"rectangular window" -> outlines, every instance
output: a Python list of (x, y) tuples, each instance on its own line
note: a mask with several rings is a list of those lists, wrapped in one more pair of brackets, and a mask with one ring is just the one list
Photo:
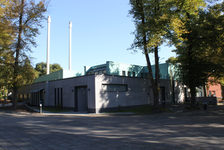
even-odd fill
[(27, 100), (27, 94), (24, 94), (24, 100)]
[(55, 88), (55, 94), (54, 92), (55, 98), (55, 107), (59, 108), (63, 108), (63, 89), (61, 88)]
[(148, 72), (147, 74), (146, 72), (144, 75), (145, 78), (148, 78), (149, 76)]
[(131, 72), (128, 71), (128, 77), (131, 77)]
[(104, 90), (104, 91), (111, 92), (124, 92), (128, 91), (128, 87), (127, 84), (102, 84), (102, 86)]
[(163, 103), (166, 99), (164, 98), (166, 98), (165, 91), (165, 87), (160, 87), (160, 98)]
[(137, 76), (136, 75), (134, 71), (132, 74), (133, 74), (133, 77)]
[(20, 100), (24, 99), (23, 98), (23, 94), (20, 94), (19, 97)]
[(126, 72), (124, 71), (122, 71), (122, 76), (126, 76)]

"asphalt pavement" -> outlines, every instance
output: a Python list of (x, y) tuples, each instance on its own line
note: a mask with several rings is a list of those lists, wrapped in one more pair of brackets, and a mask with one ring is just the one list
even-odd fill
[(213, 149), (218, 150), (224, 149), (224, 110), (222, 106), (216, 109), (204, 111), (203, 110), (197, 111), (173, 113), (163, 113), (148, 115), (131, 115), (121, 114), (117, 115), (105, 114), (53, 114), (54, 113), (46, 114), (32, 113), (21, 110), (0, 110), (0, 150), (152, 150), (179, 150), (183, 149), (190, 150), (208, 150)]

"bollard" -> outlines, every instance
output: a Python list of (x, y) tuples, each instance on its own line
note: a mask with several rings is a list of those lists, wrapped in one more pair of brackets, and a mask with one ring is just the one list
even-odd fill
[(42, 113), (42, 104), (40, 102), (40, 113)]

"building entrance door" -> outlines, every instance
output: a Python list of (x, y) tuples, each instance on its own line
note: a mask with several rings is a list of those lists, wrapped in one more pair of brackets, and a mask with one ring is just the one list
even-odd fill
[(87, 112), (88, 110), (88, 103), (87, 90), (87, 86), (78, 86), (80, 87), (75, 87), (75, 110), (81, 112)]

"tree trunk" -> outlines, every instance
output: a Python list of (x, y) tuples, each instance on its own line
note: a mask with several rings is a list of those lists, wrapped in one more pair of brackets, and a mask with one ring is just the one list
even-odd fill
[[(190, 89), (191, 97), (190, 101), (192, 106), (195, 104), (196, 100), (196, 89), (194, 80), (195, 80), (194, 78), (195, 68), (194, 68), (195, 66), (193, 58), (194, 56), (193, 51), (192, 40), (191, 33), (188, 33), (187, 37), (188, 43), (189, 44), (187, 49), (188, 59), (187, 69), (189, 78), (188, 79), (188, 85), (187, 85)], [(188, 12), (187, 15), (188, 19), (190, 19), (190, 15)], [(189, 31), (191, 31), (191, 27), (189, 25)]]
[(152, 87), (153, 94), (154, 106), (156, 107), (158, 104), (158, 93), (156, 89), (155, 82), (153, 78), (152, 69), (148, 53), (145, 53), (145, 57), (147, 62), (147, 66), (149, 73), (149, 79), (151, 83), (151, 86), (153, 86), (148, 88), (151, 89)]
[(206, 86), (207, 85), (203, 85), (203, 87), (204, 97), (207, 97)]
[(19, 61), (20, 53), (22, 46), (22, 39), (23, 23), (24, 7), (24, 0), (22, 0), (21, 3), (20, 7), (19, 22), (18, 34), (16, 47), (15, 54), (14, 70), (14, 74), (13, 77), (14, 75), (13, 90), (13, 107), (16, 108), (17, 104), (17, 100), (18, 96), (17, 98), (18, 86), (18, 78), (17, 80), (19, 73)]
[[(154, 106), (158, 106), (160, 99), (159, 95), (160, 89), (160, 77), (159, 62), (158, 47), (159, 46), (155, 46), (154, 50), (155, 66), (155, 89), (154, 98), (155, 96), (154, 101)], [(159, 15), (158, 13), (160, 9), (159, 3), (161, 3), (157, 0), (154, 1), (156, 5), (155, 4), (154, 11), (155, 15)], [(163, 102), (162, 102), (164, 106), (165, 106)]]
[(138, 3), (139, 8), (141, 11), (141, 22), (143, 26), (143, 37), (144, 53), (146, 59), (147, 65), (147, 66), (149, 73), (149, 79), (151, 83), (151, 86), (153, 87), (149, 87), (150, 90), (151, 88), (153, 92), (154, 106), (156, 107), (158, 103), (158, 94), (155, 84), (155, 80), (154, 82), (153, 76), (151, 64), (149, 56), (148, 52), (149, 53), (147, 46), (147, 36), (145, 31), (144, 30), (145, 25), (146, 27), (145, 21), (145, 17), (142, 1), (137, 1)]
[(222, 100), (224, 100), (224, 86), (222, 84), (221, 86), (221, 90), (222, 96)]
[(158, 48), (159, 47), (155, 47), (154, 55), (155, 59), (155, 90), (156, 88), (155, 94), (154, 105), (158, 105), (159, 99), (160, 83), (159, 85), (160, 77), (159, 63)]
[(196, 89), (193, 85), (191, 88), (190, 86), (191, 99), (191, 104), (192, 106), (196, 104), (195, 101), (196, 103)]
[(176, 104), (175, 95), (175, 82), (173, 78), (172, 77), (171, 82), (172, 94), (172, 98), (173, 104)]

